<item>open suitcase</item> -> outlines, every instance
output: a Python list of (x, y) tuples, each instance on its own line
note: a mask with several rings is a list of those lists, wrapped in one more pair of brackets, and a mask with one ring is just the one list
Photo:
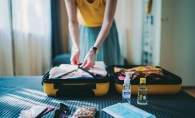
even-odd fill
[[(160, 80), (155, 80), (149, 76), (146, 77), (147, 88), (148, 90), (148, 94), (175, 94), (179, 92), (181, 88), (182, 79), (176, 75), (160, 67), (155, 66), (157, 67), (155, 68), (161, 68), (163, 73), (164, 73), (164, 77), (159, 79)], [(115, 68), (122, 69), (128, 69), (137, 67), (141, 67), (140, 66), (132, 65), (113, 65), (108, 67), (108, 72), (111, 79), (112, 77), (112, 83), (117, 92), (121, 94), (122, 92), (123, 85), (124, 81), (119, 79), (119, 75), (116, 71), (115, 73)], [(139, 81), (140, 81), (138, 77), (134, 78), (136, 79), (131, 80), (131, 91), (133, 95), (136, 95), (138, 93), (138, 89)]]
[(47, 72), (42, 78), (42, 83), (44, 90), (45, 93), (49, 96), (102, 96), (108, 93), (109, 88), (110, 84), (110, 78), (106, 77), (102, 77), (94, 74), (92, 78), (84, 77), (76, 78), (58, 79), (50, 79), (49, 76), (49, 72)]

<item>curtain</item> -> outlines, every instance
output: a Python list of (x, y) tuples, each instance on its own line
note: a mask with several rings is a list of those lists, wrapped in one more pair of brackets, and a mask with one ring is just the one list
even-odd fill
[(11, 26), (11, 22), (10, 5), (10, 1), (8, 0), (0, 0), (0, 76), (3, 75), (10, 75), (10, 76), (14, 75), (13, 66), (13, 62), (12, 43), (12, 38), (11, 34), (12, 34)]
[[(13, 75), (43, 75), (51, 66), (51, 17), (50, 0), (11, 0), (11, 4), (12, 22), (9, 24), (7, 24), (7, 28), (11, 23), (12, 25), (12, 44), (7, 45), (9, 44), (2, 45), (4, 44), (0, 43), (0, 47), (2, 47), (0, 55), (1, 57), (5, 56), (3, 54), (10, 58), (9, 59), (14, 61), (12, 63), (7, 60), (4, 58), (0, 60), (1, 64), (5, 62), (7, 63), (6, 67), (10, 67), (12, 66), (14, 67), (12, 71), (16, 74)], [(5, 34), (6, 36), (1, 37), (1, 40), (6, 42), (8, 43), (7, 39), (8, 35), (9, 34)], [(4, 71), (3, 72), (1, 68), (1, 75), (8, 75)], [(5, 29), (4, 30), (0, 32), (6, 32), (10, 30), (3, 28)], [(6, 3), (4, 3), (0, 8), (4, 7)], [(5, 9), (3, 10), (9, 12), (9, 7), (8, 10)], [(9, 18), (5, 18), (6, 21)], [(11, 51), (6, 51), (9, 49)], [(5, 0), (1, 0), (1, 2), (3, 1)], [(8, 1), (10, 0), (6, 0), (4, 1)], [(9, 55), (13, 55), (12, 57)]]
[(51, 0), (51, 12), (52, 28), (52, 59), (55, 58), (56, 55), (61, 54), (63, 53), (62, 46), (61, 28), (60, 12), (60, 0)]

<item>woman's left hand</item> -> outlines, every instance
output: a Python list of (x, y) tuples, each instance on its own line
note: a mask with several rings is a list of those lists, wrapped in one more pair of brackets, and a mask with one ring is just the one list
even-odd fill
[(90, 50), (85, 57), (83, 64), (80, 66), (82, 67), (89, 70), (89, 69), (93, 68), (93, 67), (95, 64), (95, 58), (96, 52), (92, 49), (90, 49)]

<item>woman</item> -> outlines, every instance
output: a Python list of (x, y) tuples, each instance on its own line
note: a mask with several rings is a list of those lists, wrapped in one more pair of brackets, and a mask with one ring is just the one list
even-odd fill
[(121, 57), (119, 44), (118, 39), (118, 33), (116, 27), (116, 25), (114, 19), (115, 12), (117, 4), (117, 0), (65, 0), (67, 11), (69, 23), (69, 30), (72, 41), (73, 46), (72, 47), (72, 51), (71, 58), (70, 60), (72, 64), (78, 64), (83, 61), (81, 67), (88, 69), (92, 68), (95, 64), (95, 60), (100, 61), (102, 61), (107, 65), (122, 64), (122, 60)]

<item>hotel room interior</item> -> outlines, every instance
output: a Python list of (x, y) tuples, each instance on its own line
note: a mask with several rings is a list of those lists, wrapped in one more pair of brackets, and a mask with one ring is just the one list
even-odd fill
[[(195, 55), (194, 50), (195, 41), (194, 37), (195, 33), (195, 21), (194, 23), (195, 15), (195, 0), (152, 0), (152, 5), (148, 7), (148, 0), (118, 0), (118, 2), (115, 17), (119, 35), (119, 41), (122, 55), (124, 59), (124, 65), (153, 65), (162, 67), (182, 78), (182, 83), (181, 88), (195, 98), (195, 79), (194, 75), (195, 69)], [(34, 2), (33, 0), (1, 0), (0, 5), (0, 77), (19, 76), (42, 76), (50, 69), (54, 66), (61, 63), (69, 63), (71, 48), (71, 41), (68, 29), (68, 19), (66, 10), (64, 0), (43, 0)], [(147, 12), (148, 8), (152, 11)]]

